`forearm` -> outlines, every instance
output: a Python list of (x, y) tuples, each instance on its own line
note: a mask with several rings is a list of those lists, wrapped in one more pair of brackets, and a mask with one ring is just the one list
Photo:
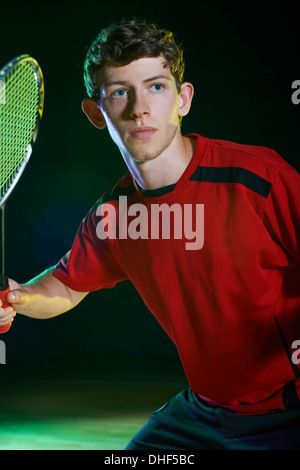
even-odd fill
[(14, 281), (10, 280), (11, 293), (7, 296), (11, 305), (17, 313), (25, 315), (34, 318), (47, 319), (61, 314), (75, 307), (88, 293), (77, 292), (69, 288), (53, 276), (54, 267), (51, 267), (25, 284), (19, 285)]

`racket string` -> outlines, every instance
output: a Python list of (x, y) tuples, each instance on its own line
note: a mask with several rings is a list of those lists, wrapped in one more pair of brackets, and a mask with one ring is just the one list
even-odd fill
[(34, 70), (33, 65), (29, 62), (24, 61), (17, 65), (6, 78), (5, 83), (5, 104), (1, 104), (0, 111), (0, 188), (1, 192), (0, 197), (0, 201), (4, 197), (19, 171), (26, 158), (28, 147), (32, 139), (32, 135), (36, 127), (37, 113), (40, 98), (39, 91), (39, 83), (37, 80), (37, 74)]

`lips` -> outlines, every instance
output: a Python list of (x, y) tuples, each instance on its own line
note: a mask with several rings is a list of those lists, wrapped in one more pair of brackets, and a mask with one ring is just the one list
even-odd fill
[(129, 134), (131, 136), (130, 137), (141, 140), (145, 140), (150, 138), (156, 131), (156, 129), (152, 127), (146, 126), (140, 126), (142, 127), (137, 127), (131, 130)]

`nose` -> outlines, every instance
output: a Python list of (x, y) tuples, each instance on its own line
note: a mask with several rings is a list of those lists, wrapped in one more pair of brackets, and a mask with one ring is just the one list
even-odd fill
[(150, 114), (150, 107), (147, 98), (143, 92), (141, 91), (135, 91), (132, 95), (132, 99), (130, 103), (130, 116), (134, 118), (141, 118), (146, 116)]

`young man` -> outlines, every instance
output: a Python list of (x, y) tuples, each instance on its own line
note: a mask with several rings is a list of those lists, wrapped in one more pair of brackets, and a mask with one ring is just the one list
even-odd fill
[[(2, 324), (11, 321), (16, 312), (33, 317), (50, 318), (72, 308), (90, 292), (110, 287), (123, 280), (131, 280), (150, 310), (177, 347), (190, 387), (176, 396), (152, 415), (144, 427), (132, 440), (126, 449), (300, 449), (300, 373), (297, 349), (300, 338), (300, 260), (298, 236), (300, 217), (300, 177), (278, 154), (269, 149), (210, 139), (197, 134), (182, 136), (179, 122), (189, 111), (193, 95), (193, 85), (183, 81), (183, 51), (174, 41), (173, 34), (142, 22), (132, 21), (102, 31), (89, 50), (85, 64), (85, 80), (88, 96), (82, 103), (83, 110), (97, 129), (107, 128), (127, 164), (129, 172), (95, 204), (80, 226), (72, 248), (56, 266), (22, 286), (10, 279), (12, 292), (7, 296), (11, 306), (0, 310)], [(99, 145), (99, 158), (107, 158)]]

